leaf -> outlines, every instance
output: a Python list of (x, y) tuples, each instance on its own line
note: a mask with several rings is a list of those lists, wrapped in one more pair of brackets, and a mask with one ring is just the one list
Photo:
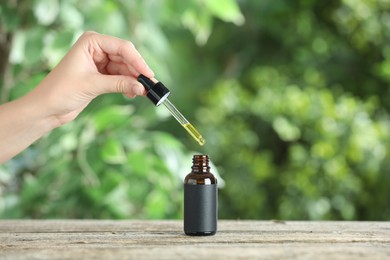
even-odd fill
[(279, 135), (282, 140), (287, 141), (294, 141), (300, 138), (301, 134), (300, 129), (290, 122), (290, 121), (283, 117), (278, 117), (273, 121), (273, 126), (275, 130)]
[(165, 212), (169, 209), (168, 204), (169, 206), (169, 200), (166, 195), (161, 192), (154, 190), (147, 196), (146, 201), (146, 210), (148, 218), (155, 219), (161, 219), (164, 215)]
[(93, 121), (95, 125), (97, 131), (100, 132), (108, 128), (114, 128), (119, 126), (122, 125), (129, 120), (129, 116), (133, 113), (134, 109), (132, 106), (128, 105), (123, 106), (115, 105), (111, 105), (113, 106), (105, 107), (103, 108), (96, 113), (93, 117)]
[(148, 172), (149, 172), (151, 168), (150, 159), (149, 159), (147, 154), (143, 151), (134, 151), (130, 153), (129, 153), (127, 157), (127, 164), (130, 166), (131, 172), (140, 176), (146, 176)]
[(133, 210), (133, 206), (129, 200), (128, 201), (127, 190), (129, 189), (127, 183), (122, 183), (117, 186), (109, 192), (106, 195), (103, 201), (103, 203), (107, 205), (110, 209), (117, 216), (115, 217), (124, 218), (129, 217), (129, 215)]
[(101, 156), (104, 161), (108, 163), (115, 164), (120, 164), (125, 162), (126, 158), (125, 153), (123, 147), (119, 141), (115, 139), (108, 139), (107, 141), (102, 148), (101, 152)]
[(25, 32), (19, 30), (14, 33), (14, 37), (12, 46), (9, 59), (11, 64), (19, 64), (23, 62), (24, 58), (24, 50), (26, 43), (26, 36)]
[(59, 9), (59, 4), (58, 0), (40, 0), (35, 4), (34, 9), (34, 13), (39, 23), (43, 25), (49, 25), (53, 23), (56, 19), (59, 13), (60, 7)]
[(212, 18), (209, 14), (201, 12), (190, 9), (185, 12), (182, 17), (183, 24), (195, 35), (196, 41), (199, 45), (204, 45), (207, 41), (211, 33), (212, 25)]
[(65, 1), (61, 3), (61, 8), (60, 13), (59, 15), (62, 22), (66, 28), (71, 28), (77, 30), (83, 26), (84, 22), (84, 18), (80, 11), (75, 7), (73, 3), (70, 3), (70, 1)]
[(54, 68), (60, 61), (69, 50), (73, 42), (75, 35), (76, 34), (72, 31), (65, 31), (58, 33), (56, 32), (49, 35), (51, 36), (47, 38), (50, 39), (49, 43), (45, 46), (45, 50), (44, 52), (45, 58), (48, 62), (50, 68)]
[(241, 25), (245, 23), (245, 19), (240, 10), (238, 5), (235, 0), (205, 0), (204, 2), (211, 13), (213, 14), (224, 21), (229, 22), (231, 22), (237, 25)]
[(46, 31), (43, 27), (39, 27), (37, 26), (26, 31), (26, 44), (24, 47), (24, 56), (23, 63), (27, 64), (28, 65), (34, 65), (38, 63), (42, 60), (44, 44), (44, 40), (46, 32)]

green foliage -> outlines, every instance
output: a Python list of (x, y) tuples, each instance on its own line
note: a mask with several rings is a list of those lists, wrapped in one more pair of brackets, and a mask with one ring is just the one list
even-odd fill
[[(227, 185), (222, 191), (222, 217), (229, 218), (336, 219), (390, 219), (388, 196), (390, 180), (387, 173), (389, 168), (389, 98), (388, 79), (376, 70), (388, 62), (386, 41), (388, 41), (387, 26), (378, 20), (388, 16), (389, 5), (381, 1), (371, 1), (349, 2), (333, 1), (324, 3), (311, 1), (279, 2), (274, 4), (262, 2), (247, 2), (241, 4), (247, 23), (233, 32), (234, 37), (226, 38), (230, 45), (225, 45), (218, 58), (226, 65), (219, 70), (225, 76), (219, 78), (203, 100), (203, 107), (199, 112), (202, 125), (208, 126), (206, 139), (212, 141), (208, 148), (216, 163), (223, 165), (222, 172)], [(211, 37), (206, 52), (211, 55), (220, 39)], [(223, 24), (214, 31), (225, 30)]]
[(0, 216), (10, 218), (180, 218), (182, 213), (182, 180), (189, 170), (194, 149), (209, 154), (214, 163), (213, 170), (221, 173), (227, 185), (220, 191), (220, 218), (390, 220), (389, 162), (390, 92), (388, 86), (390, 79), (389, 15), (390, 7), (388, 0), (333, 1), (237, 1), (232, 0), (148, 1), (64, 1), (39, 0), (35, 1), (10, 1), (0, 4), (0, 34), (12, 34), (12, 47), (6, 80), (1, 83), (1, 100), (12, 100), (25, 94), (39, 83), (49, 70), (54, 67), (83, 31), (92, 30), (132, 40), (157, 75), (172, 91), (171, 100), (206, 138), (206, 147), (200, 148), (162, 108), (155, 108), (145, 98), (130, 100), (118, 95), (106, 95), (98, 98), (73, 122), (55, 130), (14, 159), (0, 167)]
[[(259, 86), (255, 93), (250, 93), (235, 80), (220, 81), (209, 95), (207, 109), (201, 113), (211, 116), (202, 118), (205, 125), (220, 125), (211, 132), (215, 143), (209, 147), (225, 147), (224, 151), (214, 149), (211, 153), (219, 156), (215, 160), (228, 161), (230, 167), (223, 172), (228, 186), (222, 191), (232, 200), (231, 205), (241, 205), (227, 209), (226, 218), (231, 214), (253, 218), (260, 216), (268, 218), (276, 217), (284, 219), (356, 219), (357, 215), (364, 219), (387, 218), (390, 213), (387, 209), (389, 192), (387, 188), (389, 180), (385, 173), (389, 165), (389, 155), (385, 152), (390, 139), (388, 135), (390, 118), (382, 115), (378, 116), (372, 115), (379, 109), (376, 99), (361, 102), (346, 94), (338, 96), (325, 88), (319, 89), (308, 87), (304, 90), (290, 83), (286, 77), (271, 67), (259, 67), (253, 70), (250, 85)], [(251, 198), (251, 203), (240, 203), (244, 198)], [(371, 205), (367, 205), (367, 201), (376, 201)], [(240, 192), (240, 198), (233, 195)], [(266, 208), (265, 212), (258, 211)]]

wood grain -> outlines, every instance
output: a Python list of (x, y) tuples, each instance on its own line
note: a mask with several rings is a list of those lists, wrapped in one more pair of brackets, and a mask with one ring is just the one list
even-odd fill
[(390, 222), (321, 222), (289, 221), (285, 222), (277, 221), (219, 221), (218, 231), (215, 236), (201, 237), (190, 237), (183, 234), (183, 222), (178, 220), (150, 221), (77, 220), (1, 220), (0, 225), (0, 259), (153, 259), (329, 259), (390, 259)]

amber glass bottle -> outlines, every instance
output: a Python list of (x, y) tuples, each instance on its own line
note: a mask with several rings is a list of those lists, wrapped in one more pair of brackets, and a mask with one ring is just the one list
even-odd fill
[(217, 230), (217, 216), (218, 203), (217, 184), (217, 180), (210, 171), (208, 155), (194, 155), (193, 160), (192, 171), (186, 177), (184, 181), (184, 231), (186, 235), (202, 236), (215, 234)]

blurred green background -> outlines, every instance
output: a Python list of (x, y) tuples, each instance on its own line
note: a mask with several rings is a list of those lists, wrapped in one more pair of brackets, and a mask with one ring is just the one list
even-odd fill
[(118, 94), (105, 95), (98, 98), (73, 122), (55, 130), (12, 160), (0, 166), (0, 218), (103, 218), (126, 219), (177, 219), (182, 217), (182, 180), (190, 171), (192, 155), (196, 153), (208, 154), (214, 163), (211, 170), (219, 176), (221, 187), (219, 195), (219, 219), (390, 220), (390, 90), (390, 0), (333, 0), (325, 1), (303, 0), (258, 1), (242, 0), (164, 0), (100, 0), (88, 1), (66, 0), (7, 0), (0, 3), (0, 103), (18, 98), (36, 86), (59, 61), (83, 31), (91, 30), (120, 37), (132, 41), (161, 81), (172, 90), (171, 100), (204, 136), (208, 143), (201, 148), (168, 113), (163, 107), (155, 108), (144, 96), (129, 100)]

